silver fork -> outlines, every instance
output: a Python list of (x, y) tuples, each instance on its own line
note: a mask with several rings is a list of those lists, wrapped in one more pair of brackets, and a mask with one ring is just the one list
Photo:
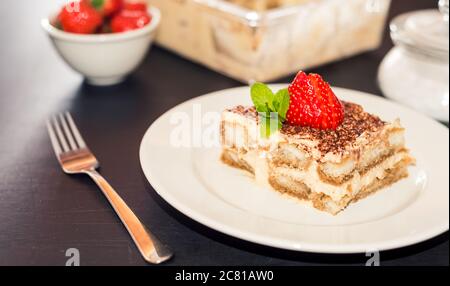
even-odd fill
[(86, 174), (90, 176), (102, 191), (128, 231), (145, 260), (154, 264), (159, 264), (171, 258), (173, 253), (163, 244), (142, 224), (138, 218), (122, 199), (109, 184), (95, 169), (99, 167), (99, 163), (84, 141), (73, 120), (70, 114), (67, 112), (53, 117), (47, 121), (47, 129), (57, 158), (61, 165), (64, 172), (68, 174)]

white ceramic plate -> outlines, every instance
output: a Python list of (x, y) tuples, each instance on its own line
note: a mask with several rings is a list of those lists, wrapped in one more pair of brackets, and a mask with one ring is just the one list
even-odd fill
[[(449, 230), (449, 133), (446, 127), (416, 112), (378, 97), (360, 92), (339, 88), (333, 88), (339, 98), (361, 104), (368, 111), (390, 121), (399, 117), (406, 129), (407, 144), (418, 164), (410, 169), (410, 176), (388, 188), (352, 205), (336, 216), (315, 210), (277, 193), (257, 186), (250, 177), (243, 172), (225, 165), (219, 160), (220, 148), (215, 144), (210, 147), (201, 145), (198, 135), (217, 137), (219, 126), (209, 124), (214, 116), (210, 112), (220, 112), (225, 108), (240, 104), (245, 105), (250, 104), (249, 87), (243, 87), (216, 92), (190, 100), (168, 111), (152, 124), (143, 138), (140, 149), (140, 160), (144, 174), (157, 193), (176, 209), (193, 219), (209, 227), (232, 236), (260, 244), (292, 250), (325, 253), (354, 253), (398, 248), (423, 241)], [(173, 138), (179, 138), (180, 130), (191, 135), (192, 147), (175, 147)], [(193, 117), (200, 109), (203, 116), (203, 123), (195, 123)], [(180, 118), (192, 120), (183, 127), (179, 123)], [(284, 85), (273, 85), (274, 90)]]

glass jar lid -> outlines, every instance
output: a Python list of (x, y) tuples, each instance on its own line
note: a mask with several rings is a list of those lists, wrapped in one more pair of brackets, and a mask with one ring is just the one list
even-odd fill
[(391, 37), (396, 45), (400, 45), (413, 52), (448, 61), (449, 57), (449, 0), (441, 0), (439, 3), (439, 11), (434, 9), (426, 10), (421, 10), (402, 14), (394, 18), (390, 25)]

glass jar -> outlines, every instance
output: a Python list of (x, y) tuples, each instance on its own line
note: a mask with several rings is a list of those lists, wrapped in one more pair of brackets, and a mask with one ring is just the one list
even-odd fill
[(393, 19), (390, 25), (391, 38), (396, 46), (386, 55), (379, 68), (378, 79), (380, 87), (385, 96), (411, 107), (441, 121), (448, 122), (449, 116), (449, 0), (440, 0), (439, 5), (440, 10), (421, 10), (400, 15)]

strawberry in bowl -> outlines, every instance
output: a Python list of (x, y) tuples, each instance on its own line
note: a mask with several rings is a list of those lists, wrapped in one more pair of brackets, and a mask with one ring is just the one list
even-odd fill
[(160, 11), (154, 7), (147, 7), (146, 2), (129, 2), (125, 0), (81, 0), (79, 1), (72, 1), (62, 7), (56, 15), (42, 20), (42, 27), (46, 31), (58, 52), (67, 64), (86, 78), (88, 83), (95, 85), (110, 85), (120, 83), (142, 62), (154, 39), (161, 18)]
[(92, 6), (87, 3), (87, 1), (83, 1), (79, 2), (71, 2), (63, 7), (58, 15), (56, 20), (60, 28), (64, 31), (73, 33), (84, 34), (91, 34), (95, 33), (97, 29), (102, 25), (103, 19), (102, 15)]
[(85, 34), (92, 34), (115, 33), (130, 31), (142, 28), (151, 22), (152, 17), (148, 10), (146, 2), (139, 1), (109, 0), (81, 0), (70, 2), (63, 7), (55, 20), (55, 26), (66, 32)]
[[(88, 3), (99, 11), (101, 15), (105, 17), (109, 17), (113, 15), (122, 9), (124, 5), (124, 1), (122, 0), (87, 0)], [(145, 6), (145, 10), (147, 8), (145, 3), (141, 2)]]

